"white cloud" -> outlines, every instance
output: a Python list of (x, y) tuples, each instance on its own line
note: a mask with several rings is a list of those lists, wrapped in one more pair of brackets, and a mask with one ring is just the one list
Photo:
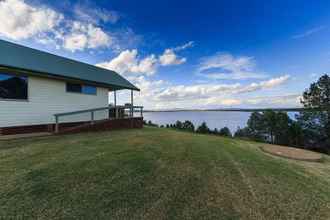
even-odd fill
[(122, 52), (119, 55), (110, 61), (97, 64), (97, 66), (98, 66), (115, 71), (121, 74), (123, 74), (131, 71), (132, 67), (137, 65), (137, 50), (126, 50)]
[(160, 101), (174, 101), (191, 99), (195, 99), (206, 98), (210, 96), (215, 95), (218, 93), (227, 93), (227, 94), (231, 91), (236, 90), (240, 88), (240, 84), (223, 84), (219, 85), (211, 84), (202, 84), (198, 85), (194, 85), (184, 86), (185, 85), (174, 86), (170, 87), (158, 94), (157, 93), (156, 99)]
[(259, 79), (267, 77), (267, 75), (263, 73), (259, 73), (256, 69), (256, 65), (255, 61), (253, 57), (242, 56), (236, 57), (228, 53), (217, 53), (216, 55), (208, 57), (202, 59), (198, 69), (198, 75), (212, 79), (236, 79), (234, 80), (243, 79)]
[(41, 33), (46, 32), (52, 31), (63, 19), (63, 15), (60, 14), (51, 9), (44, 7), (36, 7), (29, 5), (22, 0), (2, 0), (0, 3), (0, 19), (1, 23), (0, 28), (0, 35), (15, 40), (26, 39)]
[(178, 46), (173, 49), (175, 51), (179, 51), (187, 49), (193, 47), (195, 43), (193, 42), (195, 41), (190, 41), (182, 45)]
[(112, 40), (110, 36), (105, 33), (102, 29), (94, 26), (95, 25), (83, 23), (82, 22), (74, 21), (71, 26), (71, 29), (68, 34), (63, 34), (65, 35), (60, 38), (63, 38), (64, 43), (63, 47), (66, 49), (73, 51), (73, 52), (77, 50), (83, 50), (87, 48), (92, 49), (100, 47), (105, 47), (109, 46), (112, 42)]
[[(126, 78), (140, 89), (142, 89), (138, 92), (134, 92), (134, 103), (136, 103), (136, 105), (141, 105), (145, 107), (147, 109), (153, 109), (161, 103), (156, 102), (154, 99), (155, 95), (159, 93), (161, 91), (167, 86), (168, 86), (168, 82), (166, 82), (162, 80), (153, 80), (148, 77), (144, 75), (130, 75)], [(117, 96), (121, 98), (116, 100), (120, 102), (119, 104), (123, 104), (130, 101), (130, 93), (124, 90), (122, 91), (118, 91)], [(113, 98), (111, 97), (109, 102), (113, 102)]]
[(171, 85), (171, 83), (161, 80), (154, 80), (150, 78), (157, 71), (157, 60), (153, 54), (142, 59), (138, 58), (138, 50), (126, 50), (110, 61), (98, 64), (97, 65), (108, 69), (116, 71), (126, 76), (129, 80), (140, 88), (141, 92), (135, 97), (136, 102), (150, 109), (154, 109), (187, 108), (192, 108), (196, 107), (203, 108), (207, 108), (211, 106), (237, 106), (247, 102), (237, 98), (233, 98), (232, 96), (270, 89), (281, 85), (288, 81), (290, 77), (289, 75), (285, 75), (264, 81), (243, 85), (239, 83), (229, 84), (211, 84), (183, 85)]
[(137, 101), (144, 105), (146, 105), (151, 104), (154, 97), (157, 93), (158, 94), (167, 84), (168, 83), (162, 80), (151, 80), (147, 78), (144, 76), (140, 76), (136, 77), (129, 77), (128, 79), (131, 81), (141, 89), (141, 92), (135, 97)]
[(232, 106), (236, 106), (242, 104), (242, 101), (238, 99), (231, 98), (217, 97), (211, 97), (206, 99), (204, 99), (206, 100), (202, 103), (207, 106), (210, 105)]
[(230, 54), (223, 53), (219, 53), (214, 56), (204, 58), (200, 66), (199, 70), (201, 71), (213, 68), (221, 68), (235, 72), (236, 71), (249, 71), (255, 67), (254, 57), (248, 57), (244, 56), (235, 58)]
[(140, 60), (138, 57), (138, 52), (135, 48), (134, 50), (126, 50), (122, 52), (116, 57), (110, 61), (97, 64), (97, 66), (98, 66), (112, 70), (125, 75), (132, 73), (137, 73), (141, 74), (152, 75), (156, 72), (157, 66), (157, 60), (155, 57), (155, 55), (151, 55), (145, 58)]
[(271, 79), (267, 81), (263, 81), (260, 83), (258, 84), (263, 88), (271, 88), (282, 84), (287, 81), (290, 77), (290, 75), (286, 75), (282, 76), (279, 76), (281, 77)]
[(0, 0), (0, 18), (1, 22), (0, 29), (0, 35), (10, 39), (17, 40), (32, 38), (34, 38), (37, 42), (45, 44), (54, 44), (58, 48), (63, 48), (73, 52), (78, 50), (93, 49), (101, 47), (108, 47), (114, 42), (111, 36), (99, 27), (95, 26), (94, 24), (83, 21), (66, 19), (63, 15), (45, 6), (38, 5), (31, 5), (23, 0)]
[[(283, 84), (288, 80), (287, 76), (282, 76), (262, 82), (243, 85), (238, 83), (230, 84), (209, 84), (187, 85), (173, 85), (169, 82), (162, 80), (155, 80), (145, 75), (129, 75), (127, 80), (129, 80), (140, 88), (142, 92), (135, 92), (134, 99), (136, 104), (145, 106), (146, 109), (197, 109), (203, 109), (227, 107), (244, 107), (248, 106), (263, 107), (295, 107), (299, 106), (299, 95), (259, 97), (251, 98), (250, 96), (255, 92), (264, 90), (274, 88)], [(127, 100), (129, 100), (129, 95), (127, 95)]]
[(285, 75), (280, 77), (271, 79), (267, 81), (262, 81), (258, 83), (253, 83), (246, 85), (241, 85), (240, 83), (230, 84), (203, 84), (187, 86), (182, 85), (170, 87), (161, 92), (162, 93), (157, 94), (156, 99), (160, 101), (168, 101), (166, 100), (174, 101), (192, 99), (199, 99), (215, 97), (226, 95), (238, 94), (249, 93), (254, 92), (260, 90), (270, 89), (285, 83), (289, 79), (289, 75)]
[(114, 11), (107, 10), (103, 8), (100, 8), (93, 4), (88, 1), (86, 3), (86, 0), (83, 4), (80, 2), (74, 5), (73, 11), (78, 20), (81, 20), (89, 23), (98, 24), (101, 22), (108, 23), (108, 22), (113, 24), (117, 22), (118, 21), (120, 17), (118, 12)]
[(148, 75), (152, 75), (156, 72), (157, 64), (157, 60), (154, 54), (151, 55), (143, 59), (136, 65), (132, 67), (131, 71), (135, 73), (140, 73)]
[(138, 52), (136, 49), (123, 51), (116, 57), (109, 61), (104, 62), (97, 64), (97, 65), (117, 72), (121, 74), (128, 75), (132, 73), (144, 74), (148, 76), (155, 74), (159, 65), (164, 66), (174, 65), (178, 65), (186, 62), (186, 58), (180, 58), (176, 55), (174, 51), (182, 50), (194, 46), (192, 41), (173, 49), (166, 49), (162, 55), (160, 55), (158, 59), (154, 54), (152, 54), (142, 59), (138, 57)]
[(326, 28), (326, 26), (318, 26), (320, 27), (316, 27), (308, 30), (303, 33), (292, 36), (293, 39), (298, 39), (307, 37), (311, 35), (319, 32)]
[(209, 79), (218, 80), (235, 80), (252, 79), (261, 79), (266, 77), (266, 75), (259, 74), (255, 73), (237, 73), (233, 74), (223, 73), (211, 73), (209, 74), (205, 74), (204, 76)]
[(86, 48), (87, 44), (87, 36), (84, 34), (74, 33), (67, 36), (64, 39), (64, 48), (68, 49), (72, 51), (79, 50), (83, 50), (81, 49)]
[(194, 46), (194, 42), (192, 41), (190, 41), (182, 45), (178, 46), (174, 48), (170, 48), (166, 49), (165, 50), (162, 55), (159, 56), (159, 59), (160, 65), (164, 66), (175, 65), (179, 65), (184, 63), (188, 60), (186, 58), (182, 57), (181, 58), (174, 52), (177, 52), (190, 48)]
[(179, 58), (175, 53), (173, 49), (166, 49), (162, 55), (160, 56), (159, 57), (160, 64), (163, 66), (175, 65), (179, 65), (184, 63), (186, 62), (186, 58)]
[(287, 107), (285, 108), (293, 107), (297, 107), (301, 106), (300, 100), (302, 96), (298, 94), (294, 94), (292, 95), (277, 96), (265, 97), (261, 97), (249, 98), (244, 100), (244, 103), (248, 105), (251, 105), (259, 107), (275, 107), (273, 106), (280, 107)]
[(283, 84), (289, 80), (290, 76), (291, 75), (285, 75), (265, 81), (262, 81), (258, 83), (252, 83), (246, 86), (244, 86), (236, 91), (234, 92), (239, 93), (254, 92), (254, 91), (266, 89), (270, 89)]

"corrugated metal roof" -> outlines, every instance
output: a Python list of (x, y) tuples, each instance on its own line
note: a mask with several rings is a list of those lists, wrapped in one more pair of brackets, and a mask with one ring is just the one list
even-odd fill
[(74, 79), (91, 82), (102, 85), (114, 90), (121, 89), (127, 89), (140, 90), (127, 80), (115, 72), (88, 64), (55, 55), (34, 49), (12, 43), (0, 39), (0, 66), (10, 67), (33, 72), (37, 72), (40, 76), (65, 78)]

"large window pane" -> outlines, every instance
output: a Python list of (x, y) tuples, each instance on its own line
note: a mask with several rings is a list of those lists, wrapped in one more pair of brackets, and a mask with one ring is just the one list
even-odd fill
[(4, 73), (0, 72), (0, 99), (6, 99), (23, 100), (27, 100), (28, 98), (28, 84), (27, 77), (18, 76), (6, 73)]
[(96, 87), (92, 86), (88, 86), (84, 85), (83, 88), (82, 92), (85, 94), (97, 95), (96, 94)]

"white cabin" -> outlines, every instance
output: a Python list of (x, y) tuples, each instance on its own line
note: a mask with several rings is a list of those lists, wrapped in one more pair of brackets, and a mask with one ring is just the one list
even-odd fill
[[(115, 72), (84, 63), (61, 57), (5, 41), (0, 40), (0, 132), (7, 128), (30, 126), (50, 125), (55, 123), (54, 114), (79, 111), (96, 108), (108, 107), (109, 92), (124, 89), (135, 90), (139, 89)], [(71, 122), (88, 121), (91, 114), (70, 115), (62, 118), (66, 122)], [(109, 113), (105, 111), (95, 112), (94, 120), (108, 119)]]

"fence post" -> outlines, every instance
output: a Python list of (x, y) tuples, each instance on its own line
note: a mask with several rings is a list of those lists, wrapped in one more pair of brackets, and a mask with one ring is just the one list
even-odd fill
[(117, 101), (116, 90), (114, 90), (114, 104), (115, 110), (114, 108), (115, 112), (114, 110), (115, 118), (116, 120), (118, 115), (117, 108)]
[(94, 124), (94, 111), (91, 111), (91, 124)]
[(58, 133), (59, 131), (59, 123), (58, 125), (59, 122), (58, 117), (59, 116), (55, 115), (55, 133)]
[(133, 98), (133, 90), (131, 90), (131, 118), (133, 118), (134, 113), (133, 110), (134, 112), (134, 108), (133, 105), (134, 107)]

